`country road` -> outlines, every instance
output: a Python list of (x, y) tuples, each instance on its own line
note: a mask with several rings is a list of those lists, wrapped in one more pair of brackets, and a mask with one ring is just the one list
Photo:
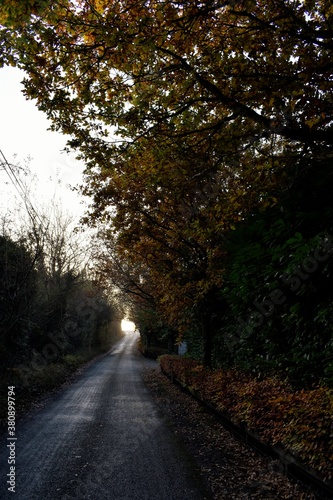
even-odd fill
[(7, 435), (2, 436), (0, 454), (0, 499), (35, 500), (55, 499), (132, 500), (198, 500), (203, 498), (196, 485), (190, 459), (182, 449), (158, 411), (141, 379), (141, 372), (145, 366), (151, 366), (152, 362), (141, 357), (136, 351), (137, 333), (128, 332), (109, 353), (88, 367), (69, 388), (61, 391), (42, 409), (23, 421), (18, 426), (16, 436), (15, 493), (8, 491), (7, 476), (9, 472), (8, 458)]

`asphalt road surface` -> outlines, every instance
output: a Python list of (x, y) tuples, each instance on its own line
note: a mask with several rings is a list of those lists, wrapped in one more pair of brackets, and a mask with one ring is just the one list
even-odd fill
[(55, 499), (132, 500), (198, 500), (203, 498), (196, 483), (191, 462), (159, 413), (141, 379), (141, 369), (152, 363), (138, 355), (135, 349), (138, 335), (128, 332), (123, 339), (105, 356), (86, 369), (71, 386), (57, 394), (45, 407), (17, 426), (15, 448), (15, 493), (8, 490), (10, 449), (7, 445), (7, 434), (1, 438), (0, 459), (0, 499), (34, 500)]

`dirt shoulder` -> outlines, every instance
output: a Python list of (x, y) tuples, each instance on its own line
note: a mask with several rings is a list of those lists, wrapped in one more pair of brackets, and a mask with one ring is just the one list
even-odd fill
[(263, 456), (236, 439), (218, 420), (213, 414), (178, 386), (172, 383), (159, 369), (146, 370), (143, 376), (155, 402), (166, 417), (173, 431), (180, 437), (188, 451), (193, 457), (201, 473), (205, 486), (211, 493), (211, 500), (243, 500), (247, 499), (272, 500), (282, 499), (303, 500), (309, 500), (320, 498), (310, 491), (303, 485), (286, 477), (283, 473), (279, 462)]

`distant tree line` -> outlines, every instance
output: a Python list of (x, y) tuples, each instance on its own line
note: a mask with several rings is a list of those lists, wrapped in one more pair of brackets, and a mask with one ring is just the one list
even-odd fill
[(88, 246), (81, 247), (80, 235), (75, 233), (72, 221), (57, 210), (52, 214), (46, 215), (36, 214), (33, 221), (15, 231), (6, 230), (6, 224), (3, 222), (3, 233), (0, 237), (0, 365), (3, 373), (20, 368), (28, 382), (27, 370), (21, 367), (28, 367), (33, 371), (61, 361), (67, 357), (88, 357), (108, 349), (112, 340), (120, 336), (121, 307), (99, 285), (92, 271), (88, 269)]

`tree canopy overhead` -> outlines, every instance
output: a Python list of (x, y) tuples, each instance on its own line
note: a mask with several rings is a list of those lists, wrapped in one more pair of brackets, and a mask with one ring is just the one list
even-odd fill
[[(77, 149), (87, 162), (86, 179), (91, 188), (99, 215), (116, 198), (112, 199), (110, 186), (107, 200), (102, 202), (106, 184), (113, 185), (119, 193), (119, 176), (123, 195), (134, 192), (127, 185), (132, 174), (130, 164), (154, 170), (151, 148), (152, 141), (160, 147), (157, 163), (163, 162), (163, 151), (169, 151), (172, 143), (182, 144), (185, 154), (199, 155), (202, 161), (200, 176), (222, 180), (224, 189), (232, 193), (229, 202), (236, 217), (253, 205), (264, 202), (266, 193), (282, 180), (275, 175), (302, 155), (313, 155), (314, 151), (332, 147), (332, 31), (333, 14), (330, 2), (272, 0), (268, 2), (248, 1), (184, 1), (137, 2), (132, 1), (59, 1), (45, 8), (42, 3), (31, 6), (29, 21), (23, 22), (20, 16), (22, 2), (17, 3), (18, 21), (16, 27), (3, 27), (1, 39), (3, 62), (17, 64), (27, 72), (25, 83), (26, 95), (37, 100), (38, 105), (52, 121), (52, 127), (70, 135), (69, 145)], [(169, 180), (163, 179), (163, 190), (177, 176), (180, 168), (168, 168)], [(156, 174), (153, 182), (156, 188), (161, 180)]]
[(29, 22), (13, 30), (3, 30), (3, 42), (10, 48), (4, 56), (21, 65), (29, 75), (26, 81), (27, 95), (38, 100), (39, 105), (63, 132), (73, 134), (81, 144), (89, 127), (91, 139), (103, 139), (113, 126), (121, 138), (133, 139), (156, 134), (164, 135), (166, 126), (173, 128), (176, 135), (193, 134), (192, 142), (209, 141), (217, 134), (233, 137), (242, 131), (243, 140), (261, 138), (275, 134), (291, 141), (332, 143), (332, 103), (331, 99), (332, 55), (332, 7), (329, 1), (284, 0), (229, 2), (189, 0), (184, 2), (162, 1), (124, 1), (92, 1), (56, 2), (47, 9), (34, 9)]

